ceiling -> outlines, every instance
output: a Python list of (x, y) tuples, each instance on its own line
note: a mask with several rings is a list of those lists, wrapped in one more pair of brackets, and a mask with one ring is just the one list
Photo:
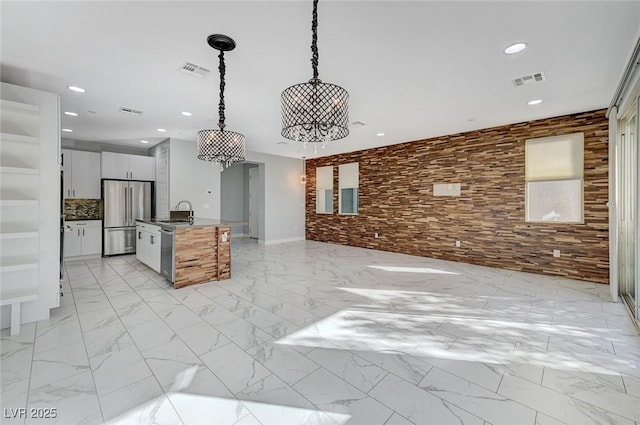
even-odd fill
[[(315, 152), (313, 147), (285, 140), (280, 134), (280, 94), (284, 88), (310, 79), (311, 1), (245, 1), (39, 2), (2, 0), (1, 6), (1, 81), (61, 94), (61, 110), (79, 113), (78, 117), (61, 116), (62, 127), (74, 130), (61, 136), (74, 139), (139, 147), (141, 138), (150, 141), (148, 147), (168, 137), (193, 141), (199, 129), (216, 128), (218, 96), (217, 52), (208, 46), (205, 39), (214, 32), (229, 35), (237, 41), (237, 48), (225, 55), (227, 69), (225, 90), (227, 129), (245, 134), (248, 150), (292, 157), (321, 156), (606, 107), (610, 102), (640, 32), (640, 2), (595, 1), (509, 2), (353, 1), (319, 1), (319, 68), (321, 80), (345, 87), (350, 93), (350, 122), (363, 122), (365, 126), (351, 126), (349, 136)], [(213, 71), (203, 79), (177, 72), (185, 60)], [(511, 79), (543, 71), (546, 81), (516, 88)], [(530, 47), (515, 55), (503, 54), (505, 46), (524, 40)], [(145, 111), (142, 116), (127, 115), (118, 111), (121, 106)], [(86, 88), (84, 95), (67, 90), (69, 84)], [(530, 107), (527, 101), (538, 98), (544, 102)], [(181, 116), (182, 111), (192, 112), (192, 117)]]

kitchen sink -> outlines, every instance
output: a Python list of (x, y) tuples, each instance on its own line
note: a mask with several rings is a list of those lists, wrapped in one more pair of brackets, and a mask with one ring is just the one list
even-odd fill
[(167, 220), (156, 220), (157, 223), (189, 223), (190, 221), (191, 220), (185, 219), (175, 219), (173, 220), (169, 219)]

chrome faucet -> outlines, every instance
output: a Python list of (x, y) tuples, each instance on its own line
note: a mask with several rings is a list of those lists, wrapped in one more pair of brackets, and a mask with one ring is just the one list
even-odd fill
[(180, 206), (182, 203), (186, 203), (188, 205), (189, 211), (192, 211), (193, 209), (191, 203), (187, 200), (181, 200), (183, 201), (179, 201), (175, 207), (175, 210), (179, 210)]
[(177, 203), (175, 207), (175, 210), (179, 210), (182, 203), (186, 203), (188, 205), (188, 209), (189, 213), (188, 217), (190, 221), (193, 221), (194, 217), (194, 212), (192, 206), (192, 204), (187, 200), (182, 200)]

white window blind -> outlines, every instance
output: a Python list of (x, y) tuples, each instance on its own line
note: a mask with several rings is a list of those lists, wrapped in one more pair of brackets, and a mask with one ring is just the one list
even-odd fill
[(316, 167), (316, 189), (320, 190), (321, 189), (333, 189), (333, 166), (325, 166), (323, 167)]
[(339, 165), (339, 188), (355, 188), (359, 187), (359, 163), (351, 163)]
[(583, 221), (583, 186), (584, 152), (584, 136), (582, 132), (569, 135), (526, 140), (525, 145), (526, 214), (526, 221), (551, 221), (558, 222), (579, 223)]
[(333, 214), (333, 166), (316, 167), (316, 212), (323, 214)]
[(527, 140), (525, 146), (525, 175), (527, 181), (540, 181), (574, 179), (582, 179), (583, 175), (584, 147), (584, 138), (583, 133), (578, 133), (565, 136), (536, 139)]

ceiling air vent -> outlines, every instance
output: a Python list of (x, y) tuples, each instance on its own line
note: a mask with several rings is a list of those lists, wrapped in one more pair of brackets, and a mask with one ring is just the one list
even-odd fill
[(119, 110), (120, 112), (133, 115), (140, 116), (143, 114), (143, 111), (134, 109), (132, 108), (125, 107), (121, 107)]
[(178, 70), (179, 71), (185, 74), (200, 78), (206, 78), (211, 71), (208, 69), (189, 62), (184, 62)]
[(519, 87), (531, 84), (545, 81), (545, 76), (543, 72), (527, 75), (517, 78), (512, 81), (515, 87)]

